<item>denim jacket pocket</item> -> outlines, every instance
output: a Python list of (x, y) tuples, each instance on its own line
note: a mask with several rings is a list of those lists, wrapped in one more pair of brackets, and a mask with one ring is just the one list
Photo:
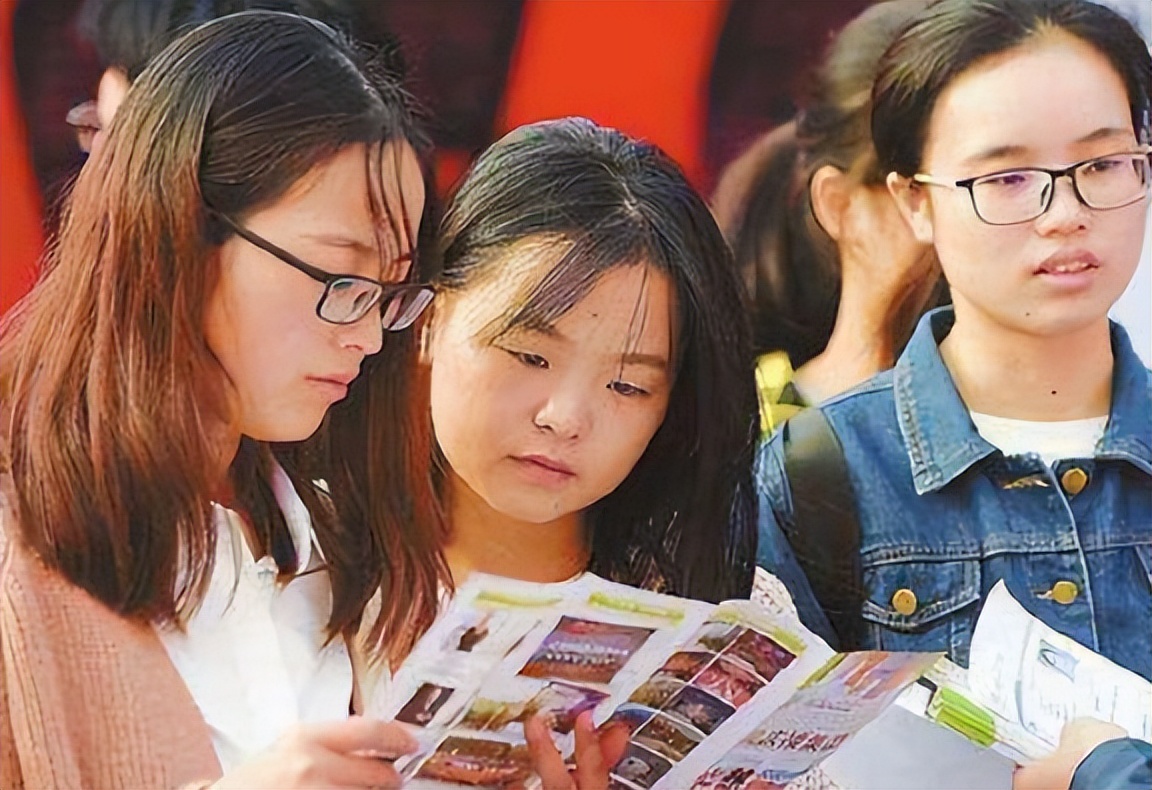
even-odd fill
[(948, 560), (918, 559), (869, 565), (864, 568), (864, 582), (868, 593), (862, 609), (867, 643), (874, 648), (897, 651), (945, 651), (955, 660), (966, 665), (969, 645), (981, 598), (980, 565), (979, 560)]

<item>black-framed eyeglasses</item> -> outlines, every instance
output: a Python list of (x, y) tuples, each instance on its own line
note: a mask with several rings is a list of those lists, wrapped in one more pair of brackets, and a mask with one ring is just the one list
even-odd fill
[(1012, 225), (1034, 220), (1046, 212), (1053, 202), (1056, 180), (1068, 176), (1071, 180), (1074, 193), (1081, 204), (1096, 210), (1117, 209), (1137, 202), (1148, 195), (1150, 186), (1150, 148), (1137, 152), (1123, 152), (1084, 160), (1062, 169), (1016, 168), (956, 181), (941, 180), (927, 174), (916, 174), (911, 178), (915, 182), (932, 186), (967, 189), (978, 218), (990, 225)]
[[(210, 210), (212, 215), (217, 218), (241, 238), (324, 285), (324, 290), (316, 306), (316, 313), (319, 318), (333, 324), (352, 324), (363, 318), (376, 306), (380, 305), (382, 325), (386, 331), (399, 332), (411, 326), (434, 298), (433, 286), (422, 283), (387, 283), (356, 275), (338, 275), (327, 272), (306, 262), (239, 224), (221, 212)], [(411, 254), (404, 254), (397, 262), (411, 261)]]

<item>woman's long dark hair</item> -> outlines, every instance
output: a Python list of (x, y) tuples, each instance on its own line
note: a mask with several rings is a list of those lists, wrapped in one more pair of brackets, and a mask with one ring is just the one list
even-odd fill
[(878, 166), (870, 131), (872, 84), (880, 57), (902, 27), (929, 4), (929, 0), (892, 0), (869, 8), (842, 29), (831, 44), (815, 77), (811, 98), (794, 121), (766, 136), (728, 169), (714, 198), (720, 223), (732, 245), (737, 265), (752, 293), (754, 343), (758, 353), (784, 350), (796, 369), (824, 351), (830, 339), (840, 303), (841, 273), (837, 246), (815, 219), (808, 189), (813, 174), (824, 165), (834, 165), (865, 186), (883, 186), (885, 174)]
[(524, 126), (493, 145), (476, 161), (448, 206), (440, 230), (441, 287), (448, 292), (466, 289), (477, 279), (497, 274), (509, 246), (529, 238), (562, 239), (572, 247), (523, 304), (509, 305), (497, 334), (522, 326), (549, 326), (587, 294), (604, 273), (620, 266), (648, 265), (670, 278), (676, 295), (676, 375), (665, 420), (632, 472), (616, 490), (590, 507), (585, 517), (593, 531), (591, 571), (618, 581), (712, 601), (749, 595), (755, 548), (755, 502), (752, 486), (752, 456), (758, 421), (750, 338), (742, 290), (728, 249), (708, 209), (675, 164), (654, 146), (577, 117)]
[[(140, 76), (111, 125), (107, 140), (79, 176), (42, 279), (0, 326), (0, 400), (3, 404), (3, 472), (11, 474), (18, 538), (62, 575), (126, 617), (179, 623), (195, 608), (211, 575), (215, 536), (209, 499), (219, 490), (214, 426), (236, 422), (224, 392), (225, 376), (203, 337), (203, 309), (220, 275), (217, 250), (229, 233), (211, 221), (207, 206), (236, 219), (275, 201), (305, 174), (351, 144), (366, 143), (370, 197), (380, 234), (397, 234), (405, 225), (383, 199), (383, 179), (399, 177), (386, 152), (388, 140), (420, 143), (407, 97), (397, 83), (344, 38), (319, 22), (280, 13), (248, 12), (207, 23), (169, 46)], [(367, 600), (382, 586), (384, 602), (435, 600), (440, 576), (434, 563), (399, 569), (397, 556), (420, 547), (421, 535), (405, 535), (412, 514), (436, 513), (429, 475), (421, 469), (430, 439), (418, 430), (398, 435), (411, 407), (415, 348), (411, 334), (391, 337), (383, 352), (365, 361), (365, 369), (384, 372), (360, 377), (311, 441), (274, 447), (244, 438), (229, 475), (239, 503), (250, 513), (259, 540), (287, 574), (297, 569), (292, 545), (268, 480), (272, 463), (280, 462), (308, 507), (333, 585), (330, 635), (356, 628)], [(385, 607), (375, 631), (398, 617), (399, 603)], [(326, 481), (330, 499), (315, 483)]]

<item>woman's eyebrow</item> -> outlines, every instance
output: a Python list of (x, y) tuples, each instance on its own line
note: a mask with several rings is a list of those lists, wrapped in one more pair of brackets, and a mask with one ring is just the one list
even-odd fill
[[(613, 361), (626, 365), (641, 365), (651, 367), (661, 371), (666, 371), (670, 369), (669, 359), (665, 355), (639, 352), (626, 352), (622, 354), (614, 353), (609, 355)], [(525, 327), (520, 331), (538, 334), (560, 342), (570, 344), (572, 340), (553, 325)]]
[(1102, 127), (1078, 139), (1076, 143), (1087, 143), (1110, 138), (1119, 137), (1127, 139), (1131, 137), (1133, 131), (1131, 126), (1118, 128), (1116, 127)]
[(301, 238), (328, 246), (348, 248), (365, 255), (375, 255), (379, 253), (376, 245), (365, 241), (361, 238), (336, 232), (305, 232), (301, 234)]
[[(962, 160), (962, 165), (970, 166), (979, 164), (986, 161), (1012, 156), (1022, 156), (1029, 153), (1031, 149), (1026, 146), (1016, 145), (1001, 145), (991, 147), (976, 153)], [(1121, 128), (1108, 126), (1097, 129), (1075, 140), (1073, 144), (1084, 144), (1112, 138), (1129, 138), (1133, 132), (1130, 127)]]
[(1014, 145), (1000, 145), (988, 148), (964, 158), (961, 162), (961, 167), (968, 167), (984, 163), (985, 162), (1010, 156), (1020, 156), (1027, 153), (1029, 150), (1026, 146)]
[(658, 354), (652, 354), (637, 352), (629, 352), (619, 356), (613, 356), (614, 359), (619, 359), (624, 365), (641, 365), (648, 366), (663, 371), (669, 370), (669, 360), (665, 356)]

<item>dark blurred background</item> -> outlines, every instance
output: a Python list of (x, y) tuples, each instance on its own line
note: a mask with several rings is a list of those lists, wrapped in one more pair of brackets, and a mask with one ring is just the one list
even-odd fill
[[(804, 76), (817, 61), (831, 33), (869, 4), (869, 0), (442, 0), (362, 0), (370, 36), (386, 30), (399, 38), (408, 65), (411, 87), (429, 111), (437, 156), (437, 185), (446, 189), (473, 157), (511, 124), (535, 119), (532, 110), (599, 115), (596, 120), (649, 136), (678, 158), (700, 188), (710, 189), (719, 170), (757, 135), (790, 117), (804, 89)], [(53, 203), (82, 160), (72, 131), (63, 121), (70, 108), (93, 97), (102, 69), (92, 45), (79, 34), (76, 21), (82, 0), (0, 0), (16, 4), (12, 32), (17, 89), (26, 124), (33, 166), (47, 206)], [(648, 116), (639, 129), (628, 128), (628, 118), (612, 117), (619, 112), (634, 117)], [(699, 144), (693, 152), (682, 149), (685, 137)], [(519, 117), (509, 118), (501, 112), (506, 107)]]

